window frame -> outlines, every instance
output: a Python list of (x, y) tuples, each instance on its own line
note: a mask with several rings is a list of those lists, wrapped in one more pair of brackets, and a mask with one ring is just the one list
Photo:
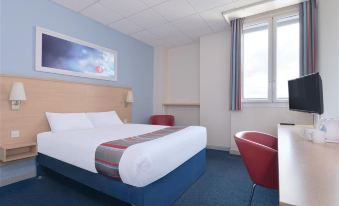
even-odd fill
[[(243, 105), (249, 105), (253, 102), (256, 106), (259, 103), (267, 104), (268, 103), (276, 104), (280, 106), (285, 104), (287, 107), (288, 98), (285, 99), (277, 98), (276, 90), (277, 68), (277, 28), (278, 20), (285, 18), (296, 16), (300, 18), (300, 14), (298, 5), (292, 6), (277, 10), (245, 18), (243, 26), (243, 32), (246, 28), (266, 23), (268, 26), (268, 92), (268, 98), (266, 99), (244, 98), (244, 92), (242, 92), (242, 103), (246, 103)], [(241, 77), (241, 87), (243, 91), (244, 89), (244, 44), (242, 43), (241, 54), (241, 70), (242, 68)], [(242, 35), (242, 42), (244, 41), (244, 35)]]

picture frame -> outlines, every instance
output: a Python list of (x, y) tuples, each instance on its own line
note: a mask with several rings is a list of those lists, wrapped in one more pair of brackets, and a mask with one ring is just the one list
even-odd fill
[(35, 68), (36, 71), (67, 75), (81, 77), (89, 78), (112, 81), (117, 81), (117, 51), (99, 46), (85, 41), (62, 34), (40, 27), (36, 27), (36, 45)]

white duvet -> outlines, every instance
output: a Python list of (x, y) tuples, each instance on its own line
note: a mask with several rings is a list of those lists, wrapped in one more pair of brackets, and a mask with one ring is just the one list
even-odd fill
[[(159, 139), (133, 145), (127, 148), (124, 152), (119, 164), (119, 171), (122, 181), (127, 184), (138, 187), (143, 187), (159, 179), (172, 171), (199, 152), (206, 147), (207, 136), (205, 127), (195, 126), (191, 126)], [(102, 143), (118, 139), (126, 138), (132, 136), (139, 135), (165, 128), (165, 126), (134, 124), (126, 124), (109, 127), (111, 128), (99, 128), (58, 132), (46, 132), (38, 134), (37, 138), (38, 146), (38, 152), (43, 154), (76, 166), (83, 169), (96, 173), (95, 164), (95, 152), (97, 147)]]

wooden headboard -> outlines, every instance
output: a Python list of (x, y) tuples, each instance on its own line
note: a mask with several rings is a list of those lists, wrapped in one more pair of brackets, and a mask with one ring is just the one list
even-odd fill
[[(49, 125), (45, 116), (45, 112), (95, 112), (115, 110), (122, 120), (131, 120), (131, 106), (130, 104), (125, 107), (125, 99), (129, 88), (105, 86), (89, 84), (52, 80), (47, 80), (32, 78), (19, 77), (0, 75), (0, 145), (25, 142), (36, 142), (36, 135), (41, 132), (50, 131)], [(10, 102), (8, 99), (13, 82), (18, 82), (24, 83), (27, 100), (23, 102), (20, 107), (20, 111), (12, 111)], [(10, 138), (11, 130), (20, 130), (20, 138)]]

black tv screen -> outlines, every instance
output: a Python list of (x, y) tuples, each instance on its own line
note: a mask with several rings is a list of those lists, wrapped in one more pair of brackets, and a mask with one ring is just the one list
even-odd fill
[(319, 73), (316, 73), (288, 81), (289, 99), (289, 108), (290, 110), (321, 114), (323, 113), (323, 102), (322, 81)]

